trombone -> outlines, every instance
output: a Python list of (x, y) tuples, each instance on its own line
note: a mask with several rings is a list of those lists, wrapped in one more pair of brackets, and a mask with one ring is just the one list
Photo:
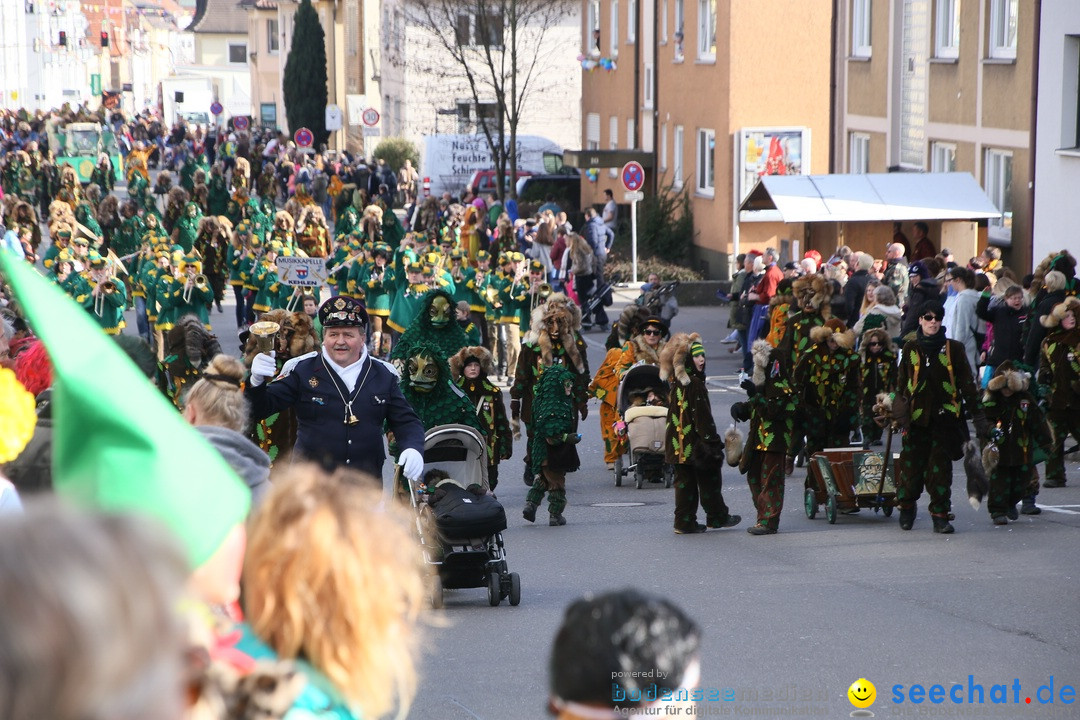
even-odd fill
[(187, 281), (182, 292), (182, 299), (185, 304), (190, 304), (194, 289), (205, 290), (208, 286), (208, 279), (206, 275), (200, 273)]
[(553, 291), (553, 289), (550, 283), (544, 282), (530, 288), (531, 295), (530, 312), (540, 305), (547, 301)]

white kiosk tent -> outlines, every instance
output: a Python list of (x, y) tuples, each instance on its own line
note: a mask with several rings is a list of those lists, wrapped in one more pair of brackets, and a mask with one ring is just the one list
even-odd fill
[[(771, 240), (777, 236), (775, 224), (784, 224), (783, 237), (804, 237), (805, 247), (818, 249), (826, 258), (841, 243), (882, 258), (884, 246), (892, 239), (892, 222), (926, 221), (931, 227), (931, 237), (938, 248), (950, 247), (959, 263), (977, 254), (979, 247), (985, 246), (987, 221), (1002, 221), (1003, 217), (970, 173), (963, 172), (948, 173), (902, 173), (763, 176), (739, 207), (740, 234), (744, 240)], [(792, 224), (803, 224), (802, 229), (792, 228)], [(798, 254), (798, 247), (792, 247), (792, 255)]]

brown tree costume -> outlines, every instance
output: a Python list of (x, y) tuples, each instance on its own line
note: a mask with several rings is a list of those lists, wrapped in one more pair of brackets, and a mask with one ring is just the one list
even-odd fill
[[(692, 357), (705, 355), (699, 334), (678, 333), (669, 340), (660, 356), (660, 378), (670, 383), (668, 402), (669, 411), (666, 444), (666, 462), (674, 464), (675, 506), (674, 531), (679, 534), (703, 533), (707, 527), (719, 528), (735, 526), (742, 519), (730, 513), (722, 495), (721, 470), (724, 440), (717, 431), (705, 382), (704, 372), (693, 365)], [(699, 501), (706, 515), (706, 524), (699, 524), (696, 519)]]
[[(311, 318), (301, 311), (292, 313), (278, 309), (265, 312), (259, 320), (280, 324), (280, 329), (274, 340), (275, 359), (279, 370), (289, 360), (318, 351), (320, 343)], [(280, 455), (285, 456), (292, 450), (296, 440), (296, 421), (294, 411), (290, 410), (270, 416), (256, 424), (251, 439), (269, 454), (272, 462)], [(244, 350), (244, 361), (249, 369), (254, 356), (259, 352), (255, 336), (248, 336)]]

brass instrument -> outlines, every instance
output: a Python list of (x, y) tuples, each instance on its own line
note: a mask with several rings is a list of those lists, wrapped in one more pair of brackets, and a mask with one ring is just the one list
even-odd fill
[(297, 303), (298, 301), (302, 302), (303, 295), (299, 286), (296, 286), (288, 301), (285, 309), (289, 312), (297, 312)]
[(206, 275), (200, 273), (187, 281), (182, 292), (182, 299), (185, 304), (190, 304), (194, 288), (204, 291), (208, 286), (208, 279)]
[(100, 282), (98, 287), (100, 288), (94, 299), (94, 311), (97, 316), (102, 317), (104, 310), (104, 300), (106, 295), (114, 294), (118, 289), (116, 282), (111, 279)]
[(530, 287), (531, 298), (530, 307), (530, 312), (540, 305), (544, 303), (553, 292), (552, 286), (549, 283), (545, 282)]
[(487, 303), (491, 304), (492, 306), (496, 306), (498, 299), (499, 292), (498, 289), (492, 286), (488, 286), (484, 291), (484, 297)]
[(256, 338), (256, 342), (257, 348), (260, 353), (266, 353), (274, 350), (274, 339), (276, 335), (281, 329), (278, 323), (266, 321), (262, 321), (254, 323), (250, 327), (250, 334)]

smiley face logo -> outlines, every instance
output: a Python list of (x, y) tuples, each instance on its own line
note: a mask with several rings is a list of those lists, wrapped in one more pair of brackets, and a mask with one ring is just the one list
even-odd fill
[(870, 707), (876, 699), (876, 688), (872, 683), (864, 678), (860, 678), (849, 687), (847, 695), (849, 700), (853, 706), (860, 709), (864, 709)]

